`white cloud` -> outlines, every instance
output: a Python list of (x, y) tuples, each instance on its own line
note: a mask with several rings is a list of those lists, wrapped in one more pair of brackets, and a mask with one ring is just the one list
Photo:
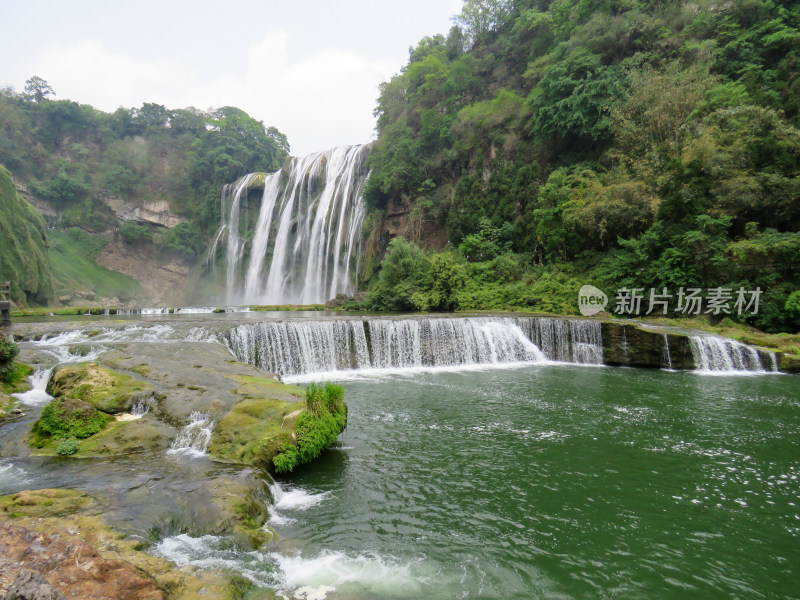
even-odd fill
[(373, 111), (378, 94), (378, 83), (389, 78), (399, 66), (386, 60), (373, 60), (353, 52), (334, 49), (319, 50), (308, 56), (295, 60), (289, 54), (289, 36), (281, 30), (271, 30), (265, 38), (250, 47), (246, 81), (246, 96), (241, 103), (251, 105), (258, 99), (260, 114), (269, 115), (279, 128), (283, 127), (293, 147), (301, 154), (341, 144), (365, 142), (370, 138), (374, 125)]
[(373, 112), (380, 82), (389, 78), (400, 66), (386, 59), (373, 59), (354, 52), (334, 48), (320, 49), (301, 57), (291, 56), (289, 34), (280, 29), (272, 29), (259, 41), (252, 43), (240, 62), (227, 71), (210, 74), (174, 58), (147, 59), (110, 51), (103, 42), (91, 40), (45, 48), (40, 55), (34, 71), (49, 81), (60, 98), (69, 98), (110, 112), (121, 106), (139, 106), (144, 102), (155, 102), (174, 108), (189, 106), (205, 108), (227, 105), (238, 106), (267, 125), (275, 125), (288, 136), (294, 154), (302, 154), (342, 144), (365, 142), (370, 139), (374, 125)]

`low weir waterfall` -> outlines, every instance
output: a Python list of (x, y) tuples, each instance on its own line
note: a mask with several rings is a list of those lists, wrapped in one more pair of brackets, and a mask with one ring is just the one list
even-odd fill
[[(732, 340), (714, 336), (699, 335), (690, 337), (690, 344), (697, 370), (708, 372), (728, 372), (747, 371), (762, 372), (766, 370), (762, 362), (761, 356), (755, 348)], [(774, 353), (771, 353), (770, 371), (778, 371)]]
[(209, 253), (209, 261), (213, 261), (224, 243), (227, 298), (228, 304), (306, 304), (323, 303), (341, 293), (352, 294), (355, 290), (353, 281), (360, 252), (361, 230), (365, 212), (361, 196), (368, 174), (366, 163), (369, 145), (340, 147), (288, 159), (281, 170), (264, 176), (264, 190), (251, 242), (242, 228), (243, 201), (259, 175), (250, 174), (223, 188), (221, 224)]
[(594, 364), (602, 363), (602, 346), (599, 322), (591, 321), (539, 318), (479, 317), (428, 317), (430, 318), (297, 320), (238, 325), (224, 335), (223, 339), (233, 354), (242, 361), (285, 376), (370, 369), (404, 369), (555, 361)]

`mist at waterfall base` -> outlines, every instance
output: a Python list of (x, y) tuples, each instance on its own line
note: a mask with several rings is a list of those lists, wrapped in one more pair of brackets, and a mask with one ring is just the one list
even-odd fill
[(366, 163), (369, 145), (339, 147), (289, 159), (282, 169), (265, 177), (263, 194), (251, 241), (242, 221), (243, 201), (256, 174), (249, 174), (224, 188), (221, 197), (221, 224), (208, 254), (208, 262), (216, 267), (218, 253), (224, 250), (225, 286), (227, 304), (258, 304), (267, 305), (324, 303), (339, 294), (352, 294), (359, 260), (365, 208), (361, 196), (368, 174)]

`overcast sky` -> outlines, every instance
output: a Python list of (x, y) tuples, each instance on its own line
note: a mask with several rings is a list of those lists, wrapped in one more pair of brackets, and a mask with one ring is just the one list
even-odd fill
[(452, 16), (460, 12), (461, 0), (409, 0), (386, 2), (382, 0), (276, 1), (139, 0), (131, 3), (112, 0), (0, 0), (0, 20), (4, 29), (0, 41), (0, 84), (22, 92), (25, 80), (35, 74), (47, 80), (56, 92), (56, 99), (71, 99), (107, 111), (154, 102), (170, 108), (236, 106), (287, 134), (294, 156), (339, 145), (361, 143), (374, 138), (374, 109), (380, 82), (387, 80), (407, 62), (408, 48), (425, 36), (449, 31)]

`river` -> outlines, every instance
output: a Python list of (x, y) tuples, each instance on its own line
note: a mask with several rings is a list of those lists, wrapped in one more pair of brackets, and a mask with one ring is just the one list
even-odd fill
[[(150, 549), (181, 564), (232, 569), (262, 586), (299, 598), (403, 599), (407, 598), (564, 599), (629, 598), (792, 598), (800, 587), (800, 389), (794, 376), (770, 373), (697, 373), (553, 363), (533, 354), (529, 365), (510, 353), (509, 362), (386, 371), (367, 369), (325, 374), (343, 381), (349, 410), (348, 427), (335, 446), (315, 462), (271, 486), (275, 500), (269, 524), (280, 533), (280, 541), (255, 552), (239, 551), (227, 538), (168, 534)], [(123, 484), (149, 489), (154, 475), (135, 471), (133, 460), (99, 461), (83, 482), (67, 461), (16, 459), (7, 452), (0, 462), (0, 493), (73, 481), (92, 493)], [(221, 468), (202, 460), (188, 463), (160, 456), (156, 462), (161, 500), (184, 489), (182, 479)], [(173, 332), (154, 337), (180, 344), (202, 321), (161, 317), (158, 325)], [(92, 337), (111, 344), (125, 335), (116, 331)], [(235, 322), (227, 315), (212, 330), (218, 335)]]

